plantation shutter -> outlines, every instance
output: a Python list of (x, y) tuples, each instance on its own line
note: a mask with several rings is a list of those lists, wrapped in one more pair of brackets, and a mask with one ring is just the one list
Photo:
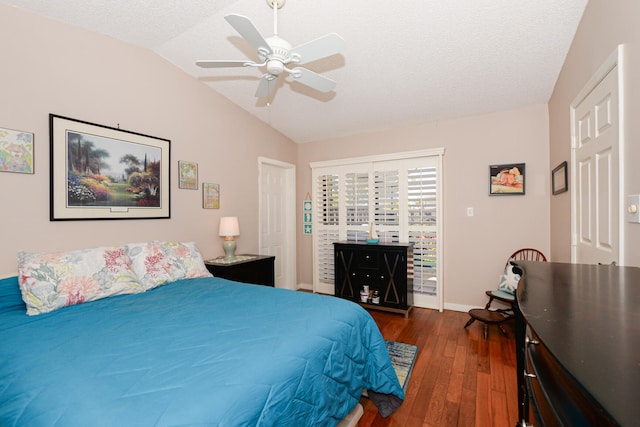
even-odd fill
[(346, 174), (345, 185), (345, 199), (346, 215), (347, 235), (346, 240), (353, 241), (366, 241), (368, 230), (366, 226), (369, 222), (369, 174), (366, 172), (355, 173), (351, 172)]
[(333, 242), (339, 240), (339, 176), (336, 174), (328, 174), (317, 177), (316, 197), (314, 198), (316, 202), (316, 217), (320, 219), (315, 231), (317, 238), (317, 244), (315, 249), (317, 252), (315, 259), (317, 262), (317, 280), (321, 283), (326, 285), (334, 283)]
[(312, 164), (312, 179), (317, 213), (313, 233), (314, 265), (314, 292), (334, 294), (334, 262), (333, 241), (365, 241), (372, 223), (381, 242), (408, 242), (414, 244), (414, 258), (408, 273), (413, 278), (414, 290), (414, 302), (416, 306), (443, 309), (441, 273), (442, 267), (441, 250), (438, 243), (442, 233), (442, 224), (440, 220), (441, 184), (439, 173), (441, 169), (443, 150), (426, 150), (421, 152), (399, 153), (387, 156), (377, 156)]
[(427, 166), (408, 169), (408, 210), (409, 242), (414, 244), (414, 259), (413, 266), (414, 292), (432, 295), (437, 293), (437, 211), (438, 207), (437, 198), (437, 168), (433, 166)]
[(389, 171), (376, 171), (374, 183), (375, 187), (374, 202), (375, 221), (377, 225), (382, 225), (399, 226), (399, 193), (400, 189), (399, 180), (399, 170), (391, 170)]
[[(401, 240), (399, 231), (400, 221), (399, 211), (400, 197), (400, 177), (398, 168), (389, 170), (377, 170), (374, 173), (374, 184), (373, 207), (375, 222), (375, 227), (381, 242), (397, 243)], [(386, 166), (383, 161), (382, 165), (378, 162), (375, 166), (376, 170)]]

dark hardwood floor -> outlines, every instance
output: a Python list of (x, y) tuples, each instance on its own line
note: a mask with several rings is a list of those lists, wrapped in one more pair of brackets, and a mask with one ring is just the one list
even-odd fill
[(517, 421), (517, 397), (515, 349), (513, 322), (508, 322), (504, 325), (509, 337), (504, 336), (495, 325), (490, 327), (487, 342), (483, 337), (483, 325), (477, 321), (464, 330), (464, 325), (469, 318), (467, 313), (448, 311), (440, 312), (433, 310), (414, 308), (407, 319), (401, 315), (371, 310), (371, 315), (376, 321), (385, 339), (419, 345), (418, 355), (407, 387), (405, 400), (400, 408), (386, 419), (381, 417), (373, 403), (364, 397), (361, 401), (365, 411), (359, 423), (359, 427), (384, 426), (441, 426), (514, 427)]

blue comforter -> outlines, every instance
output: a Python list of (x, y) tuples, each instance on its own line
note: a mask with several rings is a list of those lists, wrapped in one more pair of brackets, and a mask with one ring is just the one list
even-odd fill
[(343, 299), (239, 283), (217, 278), (181, 280), (140, 294), (118, 296), (83, 304), (36, 316), (26, 316), (16, 277), (0, 280), (0, 426), (182, 426), (187, 425), (254, 426), (315, 426), (334, 425), (350, 411), (359, 400), (363, 388), (394, 397), (399, 403), (404, 397), (377, 326), (367, 312), (357, 305)]

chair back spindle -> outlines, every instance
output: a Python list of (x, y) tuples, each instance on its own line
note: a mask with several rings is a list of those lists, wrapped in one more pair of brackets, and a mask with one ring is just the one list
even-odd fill
[(529, 248), (524, 248), (516, 251), (509, 257), (505, 266), (506, 267), (511, 260), (517, 261), (517, 260), (546, 262), (547, 260), (544, 254), (537, 249)]

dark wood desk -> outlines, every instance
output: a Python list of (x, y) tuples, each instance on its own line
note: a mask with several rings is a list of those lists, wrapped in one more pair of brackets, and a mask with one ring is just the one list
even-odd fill
[[(233, 262), (227, 263), (220, 259), (205, 260), (205, 266), (214, 276), (241, 282), (271, 286), (275, 286), (275, 256), (245, 254), (237, 256), (241, 258)], [(248, 259), (241, 259), (245, 257), (251, 257)]]
[(518, 287), (516, 302), (516, 342), (520, 422), (527, 421), (536, 425), (638, 425), (640, 421), (640, 279), (640, 268), (518, 261), (524, 272)]

